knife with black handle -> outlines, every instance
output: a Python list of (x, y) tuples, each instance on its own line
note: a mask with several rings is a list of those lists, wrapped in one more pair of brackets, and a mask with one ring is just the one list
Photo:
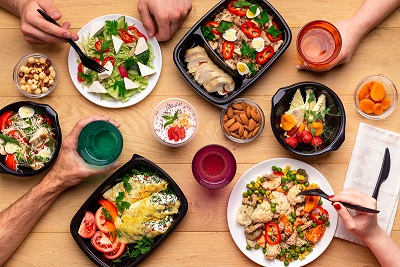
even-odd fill
[(386, 147), (384, 157), (380, 172), (372, 197), (376, 199), (377, 199), (379, 191), (381, 185), (387, 178), (389, 174), (391, 161), (390, 160), (390, 155), (388, 147), (387, 149)]

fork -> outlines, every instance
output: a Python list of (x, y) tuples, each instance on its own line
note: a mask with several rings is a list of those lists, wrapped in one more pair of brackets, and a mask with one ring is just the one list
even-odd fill
[[(323, 190), (319, 189), (312, 189), (308, 190), (305, 190), (299, 193), (299, 195), (312, 196), (319, 196), (328, 200), (332, 202), (329, 198), (329, 197)], [(370, 213), (378, 213), (381, 211), (372, 209), (357, 205), (355, 205), (348, 203), (344, 202), (340, 202), (342, 205), (346, 207), (351, 209), (365, 212)]]
[[(73, 40), (69, 38), (65, 38), (66, 40), (77, 53), (81, 61), (84, 66), (99, 73), (103, 72), (108, 70), (106, 68), (102, 66), (94, 60), (83, 53), (83, 52), (79, 47)], [(48, 21), (60, 27), (61, 27), (56, 21), (45, 12), (41, 9), (37, 9), (38, 12)]]

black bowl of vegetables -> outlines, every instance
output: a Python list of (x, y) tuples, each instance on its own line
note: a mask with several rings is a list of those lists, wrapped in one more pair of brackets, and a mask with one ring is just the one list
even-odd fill
[(322, 84), (314, 82), (301, 82), (279, 89), (272, 98), (272, 104), (270, 116), (271, 128), (278, 142), (286, 149), (296, 155), (307, 157), (321, 155), (339, 149), (345, 139), (345, 129), (346, 119), (344, 107), (339, 97), (333, 90)]
[(0, 172), (17, 176), (32, 176), (41, 173), (50, 167), (55, 161), (59, 153), (62, 141), (62, 135), (56, 111), (48, 105), (27, 101), (19, 101), (3, 107), (0, 111)]

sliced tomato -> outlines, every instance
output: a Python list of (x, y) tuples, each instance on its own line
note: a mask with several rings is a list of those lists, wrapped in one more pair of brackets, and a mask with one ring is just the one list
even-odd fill
[(106, 220), (105, 225), (106, 229), (107, 227), (108, 233), (106, 233), (107, 236), (111, 242), (114, 242), (117, 236), (116, 229), (116, 228), (113, 222)]
[(113, 260), (119, 258), (126, 249), (126, 243), (120, 241), (116, 241), (115, 248), (113, 251), (107, 253), (103, 253), (103, 256), (108, 259)]
[(97, 51), (103, 53), (109, 52), (110, 51), (110, 47), (106, 48), (108, 49), (102, 50), (102, 43), (104, 43), (100, 40), (99, 40), (95, 42), (94, 46)]
[(115, 248), (113, 244), (109, 239), (103, 232), (99, 231), (97, 231), (91, 238), (91, 242), (94, 248), (99, 251), (104, 253), (108, 252), (112, 252)]
[(219, 26), (219, 22), (214, 21), (210, 21), (205, 24), (206, 27), (210, 27), (212, 28), (211, 32), (216, 35), (220, 35), (222, 33), (217, 30)]
[(222, 55), (224, 59), (228, 59), (232, 58), (233, 54), (234, 47), (234, 43), (233, 42), (225, 41), (222, 45)]
[(116, 207), (113, 203), (106, 199), (101, 199), (97, 201), (99, 202), (98, 203), (106, 209), (110, 215), (112, 219), (111, 220), (113, 223), (118, 215), (118, 211)]
[(235, 15), (240, 16), (245, 16), (246, 14), (246, 12), (249, 7), (239, 8), (234, 5), (234, 4), (239, 1), (231, 1), (228, 5), (227, 10), (228, 8), (228, 11)]
[[(268, 33), (266, 33), (267, 38), (272, 42), (277, 42), (281, 40), (282, 38), (282, 34), (279, 34), (279, 35), (275, 37), (272, 35)], [(274, 22), (272, 22), (272, 23), (275, 28), (275, 29), (279, 30), (278, 25)]]
[(272, 46), (266, 46), (262, 51), (257, 53), (256, 58), (257, 65), (258, 64), (262, 65), (265, 64), (274, 54), (274, 50)]
[(12, 111), (7, 111), (1, 115), (0, 118), (0, 130), (2, 130), (6, 128), (10, 123), (10, 119), (14, 114), (14, 112)]
[(91, 238), (96, 232), (97, 228), (95, 222), (95, 218), (93, 213), (87, 210), (79, 228), (78, 233), (81, 237), (86, 238)]
[(8, 168), (14, 171), (18, 170), (17, 169), (17, 162), (14, 154), (7, 154), (5, 157), (5, 163)]
[(96, 57), (91, 58), (101, 65), (102, 63), (100, 59)]
[(129, 78), (129, 76), (127, 70), (121, 65), (119, 65), (118, 68), (120, 75), (122, 78)]
[(120, 38), (126, 43), (132, 43), (133, 41), (133, 40), (132, 36), (127, 33), (129, 32), (124, 31), (126, 30), (120, 29), (118, 30)]
[(241, 25), (240, 30), (249, 38), (253, 39), (261, 36), (261, 29), (257, 27), (258, 26), (254, 23), (250, 21), (247, 21)]
[(182, 141), (185, 137), (186, 135), (186, 132), (185, 127), (180, 127), (179, 130), (179, 136)]
[(136, 41), (141, 37), (145, 38), (146, 42), (147, 41), (147, 37), (142, 33), (135, 27), (133, 26), (129, 26), (127, 29), (129, 35), (133, 37)]
[(108, 229), (106, 225), (106, 218), (103, 212), (103, 207), (101, 207), (96, 211), (95, 216), (95, 222), (97, 227), (101, 232), (108, 233)]
[(114, 67), (115, 62), (115, 58), (112, 56), (108, 56), (104, 58), (102, 66), (103, 64), (103, 66), (109, 61), (110, 61)]

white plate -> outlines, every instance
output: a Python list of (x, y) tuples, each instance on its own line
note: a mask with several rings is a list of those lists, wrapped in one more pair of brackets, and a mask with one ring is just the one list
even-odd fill
[[(303, 162), (297, 160), (285, 158), (278, 158), (276, 159), (267, 160), (256, 165), (249, 169), (238, 181), (232, 191), (228, 202), (227, 215), (229, 229), (233, 239), (240, 250), (251, 260), (263, 266), (273, 266), (284, 267), (284, 262), (275, 259), (271, 260), (265, 259), (261, 250), (262, 249), (254, 250), (256, 249), (246, 250), (246, 241), (244, 233), (244, 227), (237, 222), (236, 219), (237, 212), (242, 202), (242, 194), (246, 189), (246, 184), (256, 180), (257, 177), (272, 172), (271, 167), (275, 165), (275, 166), (284, 168), (287, 164), (293, 169), (297, 169), (301, 168), (306, 170), (309, 176), (310, 183), (315, 183), (319, 185), (321, 189), (329, 195), (333, 195), (334, 193), (332, 188), (328, 182), (320, 172), (311, 166)], [(323, 206), (329, 213), (330, 226), (326, 228), (326, 232), (320, 241), (315, 246), (310, 254), (306, 258), (301, 261), (297, 260), (290, 262), (289, 267), (295, 267), (304, 266), (312, 261), (322, 254), (324, 250), (328, 247), (332, 239), (337, 226), (338, 214), (328, 200), (322, 199), (324, 203)]]
[[(68, 65), (71, 78), (75, 86), (82, 95), (90, 101), (98, 105), (111, 108), (119, 108), (131, 106), (143, 100), (154, 88), (159, 78), (162, 66), (162, 59), (160, 47), (155, 37), (149, 38), (147, 35), (146, 31), (141, 22), (134, 18), (125, 15), (126, 21), (129, 25), (135, 24), (133, 25), (147, 37), (148, 41), (153, 48), (154, 54), (153, 66), (157, 72), (154, 74), (149, 76), (147, 89), (133, 95), (128, 101), (124, 102), (116, 100), (102, 100), (98, 94), (87, 92), (88, 87), (82, 87), (82, 83), (78, 82), (77, 75), (78, 64), (77, 62), (78, 56), (74, 49), (71, 46), (68, 57)], [(99, 17), (89, 22), (78, 32), (78, 36), (88, 36), (93, 22), (101, 23), (107, 20), (115, 20), (124, 15), (114, 14)]]

